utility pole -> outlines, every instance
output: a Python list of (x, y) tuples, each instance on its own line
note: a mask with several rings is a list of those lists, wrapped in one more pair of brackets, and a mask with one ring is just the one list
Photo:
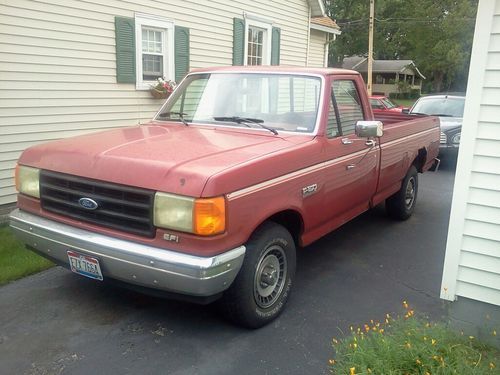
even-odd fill
[(369, 39), (368, 56), (367, 65), (368, 63), (367, 82), (367, 86), (368, 96), (372, 95), (372, 91), (373, 59), (373, 46), (374, 24), (374, 0), (370, 0), (370, 6), (369, 29)]

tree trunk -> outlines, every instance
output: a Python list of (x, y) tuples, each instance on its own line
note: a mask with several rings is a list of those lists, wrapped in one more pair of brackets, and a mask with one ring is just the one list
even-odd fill
[(436, 71), (433, 76), (434, 80), (433, 79), (434, 92), (438, 93), (441, 92), (444, 78), (444, 72), (440, 71)]

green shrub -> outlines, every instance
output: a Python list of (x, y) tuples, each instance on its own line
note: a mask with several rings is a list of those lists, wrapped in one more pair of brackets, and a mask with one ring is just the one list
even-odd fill
[(403, 375), (409, 374), (436, 375), (499, 374), (497, 366), (500, 360), (500, 352), (477, 341), (474, 337), (461, 335), (451, 330), (442, 324), (432, 324), (422, 319), (414, 317), (414, 313), (405, 302), (406, 314), (401, 318), (393, 319), (388, 315), (383, 323), (373, 321), (358, 328), (351, 328), (351, 335), (341, 340), (333, 339), (333, 344), (336, 354), (336, 358), (330, 360), (330, 369), (333, 374), (351, 375), (356, 374)]

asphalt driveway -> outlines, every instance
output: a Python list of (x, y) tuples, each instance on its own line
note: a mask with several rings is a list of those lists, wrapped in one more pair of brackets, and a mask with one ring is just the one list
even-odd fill
[(348, 331), (350, 325), (358, 325), (373, 319), (383, 319), (386, 313), (401, 313), (401, 300), (407, 300), (417, 311), (438, 319), (445, 314), (445, 305), (439, 298), (439, 293), (453, 183), (454, 171), (450, 168), (420, 176), (420, 189), (415, 215), (406, 222), (394, 222), (387, 218), (382, 206), (370, 211), (300, 252), (295, 286), (286, 310), (277, 321), (257, 331), (250, 331), (233, 326), (220, 318), (215, 308), (153, 298), (80, 277), (58, 267), (0, 288), (0, 374), (109, 374), (114, 373), (129, 374), (327, 374), (328, 359), (332, 356), (331, 339)]

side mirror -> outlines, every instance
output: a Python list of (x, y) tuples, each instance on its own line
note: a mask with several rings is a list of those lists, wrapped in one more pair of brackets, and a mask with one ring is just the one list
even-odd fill
[(383, 134), (383, 123), (379, 121), (357, 121), (355, 128), (355, 133), (358, 137), (362, 138), (381, 137)]
[(403, 108), (402, 111), (403, 114), (409, 114), (410, 113), (410, 109), (408, 108)]

